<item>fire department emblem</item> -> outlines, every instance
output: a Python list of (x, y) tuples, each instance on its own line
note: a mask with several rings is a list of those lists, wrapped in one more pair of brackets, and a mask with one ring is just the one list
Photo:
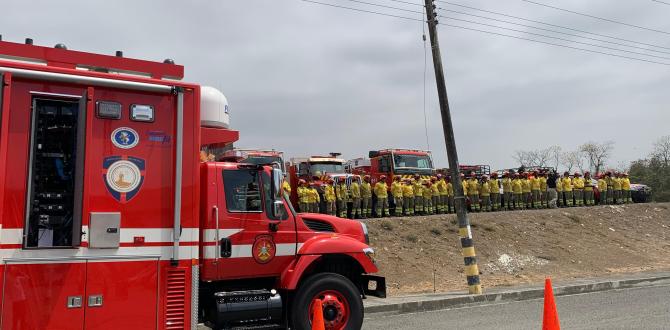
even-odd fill
[(134, 130), (130, 128), (126, 127), (121, 127), (114, 130), (111, 135), (111, 139), (113, 144), (117, 147), (123, 149), (130, 149), (134, 147), (138, 144), (139, 140), (138, 133)]
[(257, 237), (253, 245), (252, 249), (252, 253), (254, 258), (257, 263), (264, 264), (270, 262), (274, 258), (276, 254), (276, 246), (271, 236), (267, 235), (262, 235)]
[(122, 203), (126, 203), (136, 196), (140, 189), (144, 181), (145, 161), (139, 158), (122, 156), (113, 156), (104, 159), (103, 164), (103, 171), (102, 175), (106, 185), (107, 189), (116, 200)]

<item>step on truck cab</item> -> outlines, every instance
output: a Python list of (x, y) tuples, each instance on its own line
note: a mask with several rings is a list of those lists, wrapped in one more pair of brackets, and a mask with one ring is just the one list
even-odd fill
[(54, 47), (35, 46), (30, 39), (25, 44), (0, 41), (0, 289), (0, 329), (195, 329), (200, 321), (214, 328), (310, 328), (312, 303), (317, 298), (324, 300), (324, 316), (327, 329), (359, 329), (363, 318), (362, 299), (365, 295), (385, 296), (384, 278), (371, 275), (377, 272), (364, 224), (322, 215), (298, 215), (280, 189), (282, 170), (271, 165), (211, 161), (200, 155), (230, 149), (240, 134), (229, 128), (228, 104), (223, 94), (215, 89), (181, 81), (185, 69), (168, 59), (162, 63), (126, 58), (119, 52), (112, 56), (73, 51), (60, 44)]

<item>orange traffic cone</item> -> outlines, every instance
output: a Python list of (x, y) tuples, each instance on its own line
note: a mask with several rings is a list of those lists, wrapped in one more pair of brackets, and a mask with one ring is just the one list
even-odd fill
[(542, 330), (560, 330), (560, 327), (558, 313), (557, 311), (550, 277), (545, 280), (544, 310)]
[(319, 298), (314, 301), (313, 307), (312, 324), (312, 330), (325, 330), (325, 324), (323, 314), (323, 307), (322, 302)]

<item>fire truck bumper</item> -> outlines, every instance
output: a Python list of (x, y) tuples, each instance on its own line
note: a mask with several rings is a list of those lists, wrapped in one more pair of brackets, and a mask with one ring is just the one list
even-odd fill
[(386, 282), (384, 277), (371, 275), (361, 275), (361, 285), (363, 292), (365, 296), (372, 296), (382, 298), (386, 298)]

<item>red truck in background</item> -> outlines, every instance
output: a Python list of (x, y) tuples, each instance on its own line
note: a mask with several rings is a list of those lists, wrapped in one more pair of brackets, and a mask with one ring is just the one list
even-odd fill
[(384, 149), (384, 150), (369, 151), (369, 159), (361, 158), (353, 159), (348, 162), (347, 166), (352, 173), (360, 175), (370, 175), (372, 183), (377, 182), (381, 175), (385, 175), (387, 179), (387, 184), (390, 188), (395, 176), (400, 176), (403, 178), (414, 178), (415, 175), (420, 175), (422, 179), (428, 179), (434, 174), (434, 170), (431, 152), (427, 151), (408, 149)]
[(228, 161), (261, 165), (273, 164), (277, 164), (280, 169), (286, 174), (283, 152), (272, 149), (271, 150), (253, 149), (247, 149), (235, 148), (235, 149), (227, 151), (221, 156), (220, 161)]
[(315, 187), (321, 196), (321, 201), (320, 210), (325, 210), (322, 186), (331, 178), (336, 182), (341, 177), (345, 178), (348, 187), (352, 180), (357, 180), (360, 184), (360, 177), (346, 172), (345, 167), (345, 160), (339, 157), (340, 153), (330, 153), (330, 156), (314, 156), (302, 158), (292, 158), (289, 167), (289, 177), (291, 188), (291, 200), (295, 206), (298, 202), (297, 188), (299, 179), (303, 179), (311, 185)]
[(228, 104), (222, 93), (213, 88), (182, 82), (184, 68), (167, 59), (164, 63), (73, 51), (58, 43), (55, 48), (36, 46), (28, 39), (25, 44), (0, 41), (0, 284), (0, 329), (195, 329), (200, 321), (216, 329), (243, 328), (263, 329), (276, 328), (311, 329), (312, 301), (322, 299), (326, 329), (360, 329), (363, 319), (362, 298), (368, 295), (385, 297), (385, 278), (372, 275), (378, 271), (364, 224), (325, 215), (296, 213), (290, 201), (281, 194), (282, 170), (271, 165), (233, 162), (201, 161), (198, 153), (218, 155), (230, 149), (240, 134), (229, 128)]

